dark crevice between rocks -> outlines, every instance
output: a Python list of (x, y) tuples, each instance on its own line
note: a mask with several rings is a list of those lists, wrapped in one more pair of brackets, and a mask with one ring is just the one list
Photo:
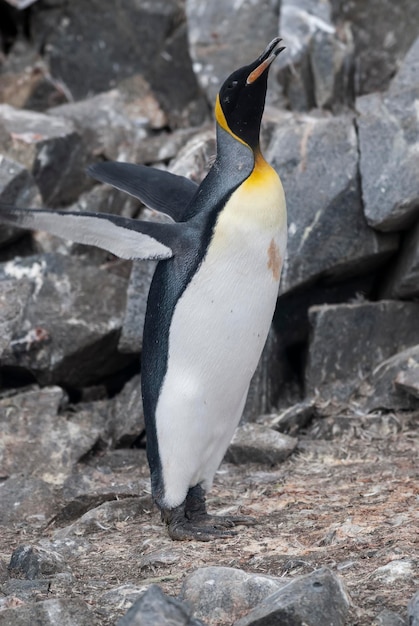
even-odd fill
[(8, 54), (10, 51), (19, 35), (23, 35), (26, 39), (30, 39), (30, 11), (29, 9), (21, 11), (2, 0), (0, 0), (0, 33), (1, 49), (3, 53)]

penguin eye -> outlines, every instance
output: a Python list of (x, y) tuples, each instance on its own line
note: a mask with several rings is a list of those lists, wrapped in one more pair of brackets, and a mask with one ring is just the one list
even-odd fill
[(231, 82), (227, 85), (227, 89), (233, 89), (238, 85), (238, 81), (235, 80)]

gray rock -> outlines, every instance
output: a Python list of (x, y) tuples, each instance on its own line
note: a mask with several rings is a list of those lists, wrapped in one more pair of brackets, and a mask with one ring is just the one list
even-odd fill
[(136, 147), (146, 137), (148, 128), (154, 129), (161, 128), (167, 125), (167, 119), (148, 84), (141, 76), (135, 76), (125, 82), (125, 89), (123, 83), (113, 90), (95, 95), (82, 101), (65, 104), (50, 109), (48, 113), (54, 116), (70, 120), (81, 134), (89, 148), (89, 153), (93, 156), (101, 156), (112, 160), (135, 161)]
[(338, 29), (350, 27), (353, 35), (355, 50), (354, 54), (356, 61), (354, 71), (354, 79), (356, 94), (363, 94), (384, 90), (400, 64), (409, 48), (418, 35), (417, 25), (419, 18), (419, 7), (416, 0), (401, 0), (396, 3), (391, 0), (353, 0), (349, 2), (345, 0), (332, 0), (334, 20)]
[(226, 453), (225, 461), (237, 464), (256, 462), (271, 465), (285, 461), (294, 450), (297, 444), (297, 439), (280, 433), (270, 428), (256, 424), (249, 423), (238, 427), (231, 443)]
[(119, 521), (137, 517), (152, 508), (152, 500), (148, 495), (143, 497), (132, 497), (121, 500), (108, 501), (82, 515), (77, 521), (70, 525), (55, 531), (53, 536), (55, 540), (64, 540), (75, 537), (81, 537), (95, 532), (99, 529), (103, 529), (110, 526)]
[(287, 435), (294, 436), (314, 418), (318, 416), (318, 411), (316, 405), (315, 400), (312, 398), (287, 408), (276, 415), (268, 416), (265, 422), (267, 426)]
[[(186, 11), (191, 55), (194, 63), (194, 68), (198, 79), (207, 96), (208, 101), (213, 107), (221, 82), (235, 69), (249, 63), (259, 56), (270, 40), (278, 35), (279, 1), (262, 0), (257, 3), (247, 0), (242, 1), (238, 11), (235, 5), (219, 0), (203, 3), (198, 0), (186, 0)], [(278, 88), (271, 79), (270, 90), (278, 92)]]
[(225, 567), (210, 566), (199, 568), (187, 576), (183, 583), (180, 595), (180, 599), (186, 602), (192, 607), (194, 616), (210, 624), (231, 623), (244, 615), (259, 604), (266, 598), (289, 582), (285, 579), (277, 579), (263, 575), (248, 573), (240, 569)]
[(49, 578), (58, 573), (68, 573), (71, 577), (71, 569), (65, 562), (62, 556), (55, 551), (44, 547), (29, 545), (20, 545), (13, 551), (9, 565), (9, 570), (11, 577), (16, 578), (24, 577), (29, 580)]
[[(126, 296), (126, 281), (103, 268), (87, 265), (83, 258), (49, 254), (14, 260), (0, 266), (0, 287), (4, 279), (13, 279), (21, 300), (20, 306), (24, 312), (21, 318), (22, 327), (9, 338), (9, 344), (2, 357), (2, 366), (11, 366), (30, 371), (41, 384), (57, 383), (77, 387), (93, 384), (101, 378), (124, 367), (131, 358), (118, 354), (116, 349), (123, 316)], [(31, 293), (28, 298), (27, 288), (20, 286), (29, 281)]]
[(287, 624), (287, 626), (323, 626), (328, 623), (334, 626), (344, 626), (348, 615), (349, 601), (340, 579), (326, 568), (315, 571), (311, 574), (297, 578), (267, 598), (243, 618), (235, 622), (233, 626), (269, 626), (273, 624)]
[(51, 106), (67, 100), (60, 86), (54, 83), (48, 73), (47, 68), (41, 57), (37, 48), (24, 37), (16, 40), (6, 56), (2, 58), (2, 71), (0, 75), (0, 102), (8, 104), (18, 108), (24, 108), (42, 111)]
[(353, 391), (358, 388), (362, 380), (369, 375), (382, 361), (403, 350), (419, 344), (419, 328), (417, 322), (419, 311), (419, 304), (390, 301), (381, 302), (315, 306), (308, 311), (312, 329), (305, 375), (307, 396), (318, 394), (324, 400), (332, 398), (347, 400)]
[[(180, 1), (160, 0), (154, 3), (131, 2), (124, 6), (124, 11), (115, 11), (113, 0), (92, 0), (88, 6), (81, 0), (76, 0), (67, 5), (44, 8), (41, 4), (32, 14), (32, 25), (35, 41), (45, 49), (45, 58), (53, 78), (63, 84), (71, 100), (78, 100), (114, 88), (121, 79), (142, 73), (165, 108), (168, 101), (172, 104), (165, 111), (173, 124), (181, 119), (183, 110), (199, 109), (200, 96), (188, 52), (184, 14)], [(202, 117), (202, 106), (198, 117)]]
[[(35, 207), (40, 206), (40, 199), (39, 190), (32, 176), (27, 169), (17, 162), (8, 158), (4, 155), (0, 155), (0, 203), (13, 204), (20, 206)], [(7, 244), (21, 237), (25, 232), (20, 229), (3, 225), (0, 232), (0, 246)]]
[(384, 280), (384, 283), (380, 291), (380, 297), (383, 299), (395, 299), (402, 298), (410, 299), (419, 297), (419, 221), (414, 227), (408, 230), (403, 239), (400, 252), (396, 258), (393, 266), (389, 271)]
[(172, 132), (161, 132), (149, 136), (135, 146), (135, 152), (133, 161), (137, 163), (162, 165), (170, 160), (175, 159), (183, 147), (198, 134), (197, 128), (182, 128), (176, 129)]
[(409, 602), (407, 609), (409, 622), (409, 626), (419, 626), (419, 592), (417, 592)]
[(280, 393), (283, 389), (286, 376), (286, 369), (287, 365), (282, 356), (280, 348), (280, 337), (272, 324), (269, 334), (256, 370), (252, 378), (242, 418), (244, 422), (254, 421), (261, 415), (271, 412), (274, 407), (277, 406)]
[(419, 369), (417, 366), (418, 364), (416, 360), (417, 356), (417, 351), (414, 358), (407, 363), (408, 369), (399, 372), (394, 380), (394, 384), (396, 388), (400, 391), (405, 392), (413, 396), (417, 399), (419, 399)]
[(134, 260), (132, 264), (132, 268), (127, 293), (127, 304), (121, 333), (118, 345), (118, 350), (123, 353), (133, 354), (134, 353), (140, 353), (142, 348), (143, 330), (146, 310), (148, 293), (154, 273), (157, 262), (151, 261)]
[(358, 123), (360, 146), (360, 169), (365, 216), (373, 227), (383, 231), (396, 230), (409, 226), (419, 216), (419, 184), (417, 173), (419, 166), (419, 156), (417, 150), (417, 144), (419, 140), (419, 122), (416, 111), (416, 103), (419, 96), (419, 37), (409, 51), (400, 69), (385, 94), (371, 94), (357, 99)]
[(108, 590), (98, 596), (98, 605), (96, 611), (106, 619), (111, 620), (113, 624), (118, 617), (132, 607), (133, 604), (144, 594), (147, 589), (147, 586), (137, 586), (131, 583), (126, 583)]
[(314, 107), (333, 107), (350, 101), (350, 92), (348, 85), (352, 63), (353, 47), (352, 36), (348, 29), (336, 29), (332, 22), (331, 5), (328, 0), (283, 0), (281, 4), (280, 33), (286, 46), (286, 53), (280, 56), (277, 65), (279, 67), (278, 76), (292, 109), (297, 110), (308, 110)]
[(145, 429), (144, 417), (142, 401), (141, 384), (141, 376), (137, 375), (127, 382), (122, 391), (111, 400), (110, 414), (108, 424), (108, 436), (115, 447), (129, 447)]
[(87, 162), (87, 156), (84, 144), (81, 137), (76, 131), (72, 123), (63, 119), (27, 110), (19, 110), (3, 103), (0, 107), (0, 149), (9, 159), (16, 160), (32, 174), (39, 188), (44, 203), (49, 206), (53, 206), (73, 202), (81, 192), (93, 184), (85, 174), (84, 169)]
[(378, 568), (371, 573), (371, 578), (387, 585), (391, 585), (400, 582), (412, 581), (415, 577), (416, 569), (417, 569), (415, 561), (410, 559), (400, 560), (402, 559), (397, 559), (391, 561), (385, 565)]
[[(369, 412), (375, 409), (392, 409), (396, 410), (401, 409), (405, 410), (419, 408), (419, 346), (417, 345), (396, 354), (379, 364), (372, 372), (367, 381), (366, 385), (362, 386), (361, 390), (365, 395), (366, 389), (363, 387), (368, 387), (369, 393), (366, 394), (365, 407)], [(409, 393), (409, 389), (415, 391), (416, 386), (416, 398), (414, 393)], [(413, 386), (408, 384), (409, 376)]]
[(280, 174), (287, 199), (288, 215), (288, 249), (281, 280), (280, 293), (284, 293), (325, 276), (339, 278), (364, 273), (378, 266), (397, 248), (398, 240), (394, 235), (382, 236), (368, 227), (363, 212), (359, 184), (357, 139), (352, 117), (345, 115), (331, 117), (324, 114), (301, 115), (288, 113), (278, 116), (278, 123), (266, 153), (267, 159)]
[(158, 625), (165, 626), (204, 626), (204, 623), (191, 617), (191, 609), (179, 601), (164, 594), (157, 585), (151, 585), (146, 591), (133, 605), (121, 619), (117, 622), (116, 626), (154, 626)]
[(139, 472), (132, 468), (124, 472), (112, 472), (106, 469), (93, 468), (82, 465), (75, 468), (74, 472), (64, 481), (62, 493), (62, 507), (56, 518), (58, 523), (68, 522), (78, 518), (87, 512), (106, 502), (141, 496), (148, 486), (148, 479), (142, 478)]
[(213, 128), (201, 130), (184, 145), (170, 165), (170, 171), (175, 174), (184, 176), (199, 184), (203, 179), (209, 170), (211, 163), (214, 159), (216, 152), (215, 132)]
[[(19, 579), (12, 578), (3, 585), (1, 587), (2, 594), (5, 594), (7, 602), (0, 606), (2, 610), (15, 607), (27, 602), (35, 602), (40, 600), (40, 597), (47, 597), (51, 582), (50, 580), (37, 579), (33, 580)], [(0, 617), (2, 614), (0, 611)]]
[(16, 279), (10, 279), (8, 280), (1, 280), (0, 285), (0, 357), (9, 350), (10, 342), (13, 336), (18, 335), (23, 324), (25, 310), (22, 304), (29, 300), (32, 291), (30, 283), (25, 281), (19, 285), (19, 289), (16, 288)]
[(44, 526), (53, 516), (56, 512), (57, 504), (57, 496), (52, 485), (38, 478), (28, 478), (19, 474), (10, 477), (6, 480), (0, 481), (0, 525), (9, 525), (15, 523), (29, 523), (33, 526)]
[(377, 616), (374, 621), (374, 626), (408, 626), (405, 619), (400, 615), (394, 612), (387, 609), (383, 609)]
[(76, 414), (64, 415), (58, 412), (65, 396), (62, 389), (55, 387), (25, 392), (0, 400), (0, 426), (2, 433), (0, 444), (0, 473), (5, 476), (19, 473), (23, 475), (37, 477), (49, 483), (60, 484), (72, 470), (74, 464), (92, 448), (99, 438), (100, 430), (94, 416), (87, 414), (81, 416)]
[(0, 611), (0, 626), (32, 626), (35, 624), (42, 624), (42, 626), (71, 626), (98, 626), (98, 622), (86, 603), (80, 599), (74, 598), (69, 599), (55, 599), (45, 600), (34, 603), (7, 609)]

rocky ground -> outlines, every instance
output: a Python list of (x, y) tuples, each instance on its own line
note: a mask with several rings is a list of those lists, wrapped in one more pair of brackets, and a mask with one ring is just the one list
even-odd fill
[(203, 4), (195, 1), (127, 2), (116, 11), (114, 0), (0, 0), (0, 203), (99, 211), (156, 220), (157, 216), (115, 190), (96, 184), (85, 175), (85, 165), (101, 159), (129, 161), (165, 168), (198, 181), (204, 176), (215, 152), (212, 106), (219, 84), (231, 70), (256, 57), (279, 32), (287, 48), (272, 68), (262, 135), (263, 151), (282, 178), (288, 204), (289, 244), (274, 321), (262, 359), (253, 380), (243, 420), (218, 474), (208, 505), (216, 512), (240, 512), (255, 517), (255, 526), (238, 528), (235, 537), (210, 543), (172, 543), (151, 504), (140, 393), (142, 326), (153, 263), (121, 261), (106, 253), (44, 235), (0, 226), (0, 626), (112, 624), (266, 625), (273, 624), (415, 626), (419, 624), (418, 568), (419, 262), (419, 114), (419, 5), (416, 0), (353, 0), (293, 0)]

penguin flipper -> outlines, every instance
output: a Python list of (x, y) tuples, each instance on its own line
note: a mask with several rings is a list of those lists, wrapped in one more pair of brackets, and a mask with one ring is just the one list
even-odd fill
[(106, 250), (119, 257), (126, 259), (148, 259), (159, 260), (171, 258), (174, 254), (174, 247), (179, 236), (179, 227), (175, 224), (162, 224), (141, 221), (109, 214), (87, 212), (83, 213), (55, 210), (17, 208), (12, 205), (0, 204), (0, 222), (27, 229), (42, 230), (78, 243), (93, 245)]
[(90, 176), (101, 182), (106, 183), (137, 198), (151, 209), (158, 211), (167, 215), (177, 222), (181, 221), (187, 207), (198, 189), (198, 185), (185, 177), (173, 174), (167, 171), (141, 165), (110, 161), (95, 164), (88, 167), (87, 172)]

